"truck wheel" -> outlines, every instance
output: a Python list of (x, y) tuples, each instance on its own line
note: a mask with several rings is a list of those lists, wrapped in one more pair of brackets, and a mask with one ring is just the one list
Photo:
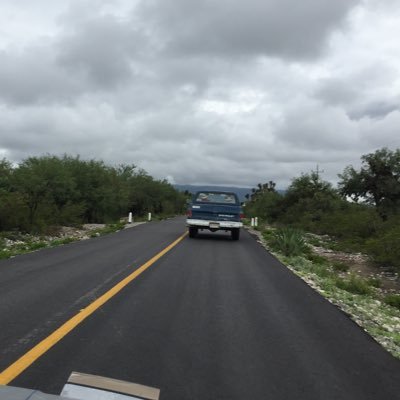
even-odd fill
[(231, 230), (231, 236), (232, 240), (239, 240), (240, 234), (240, 230), (239, 228), (235, 228)]
[(196, 237), (198, 232), (198, 228), (194, 227), (189, 227), (189, 238), (194, 238)]

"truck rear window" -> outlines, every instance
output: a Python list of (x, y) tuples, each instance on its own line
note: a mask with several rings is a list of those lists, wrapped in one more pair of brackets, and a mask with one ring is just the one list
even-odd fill
[(208, 202), (212, 203), (229, 204), (238, 204), (236, 196), (232, 193), (225, 193), (205, 192), (200, 192), (196, 195), (195, 202), (202, 202), (206, 203)]

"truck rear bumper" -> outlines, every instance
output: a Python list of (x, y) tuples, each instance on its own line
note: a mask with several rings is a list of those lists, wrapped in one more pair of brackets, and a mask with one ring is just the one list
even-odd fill
[(188, 227), (195, 227), (207, 229), (225, 229), (240, 228), (244, 225), (243, 224), (242, 222), (230, 221), (219, 221), (203, 220), (191, 219), (187, 219), (186, 222)]

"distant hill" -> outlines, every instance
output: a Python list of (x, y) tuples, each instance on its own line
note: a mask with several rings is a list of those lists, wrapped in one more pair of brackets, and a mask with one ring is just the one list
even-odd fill
[(205, 190), (223, 191), (232, 192), (236, 193), (239, 198), (240, 201), (242, 202), (246, 200), (245, 197), (246, 194), (251, 194), (251, 188), (226, 187), (224, 186), (202, 185), (180, 185), (174, 184), (176, 185), (172, 185), (179, 191), (183, 191), (187, 190), (189, 192), (194, 194), (195, 192)]

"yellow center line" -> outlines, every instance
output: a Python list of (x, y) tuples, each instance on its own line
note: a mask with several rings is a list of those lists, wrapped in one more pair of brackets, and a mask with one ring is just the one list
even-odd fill
[(0, 374), (0, 384), (6, 385), (13, 380), (71, 331), (99, 308), (119, 292), (132, 281), (147, 269), (159, 259), (184, 239), (187, 233), (185, 233), (172, 243), (128, 276), (118, 283), (104, 294), (66, 322), (56, 330), (26, 353), (2, 372)]

